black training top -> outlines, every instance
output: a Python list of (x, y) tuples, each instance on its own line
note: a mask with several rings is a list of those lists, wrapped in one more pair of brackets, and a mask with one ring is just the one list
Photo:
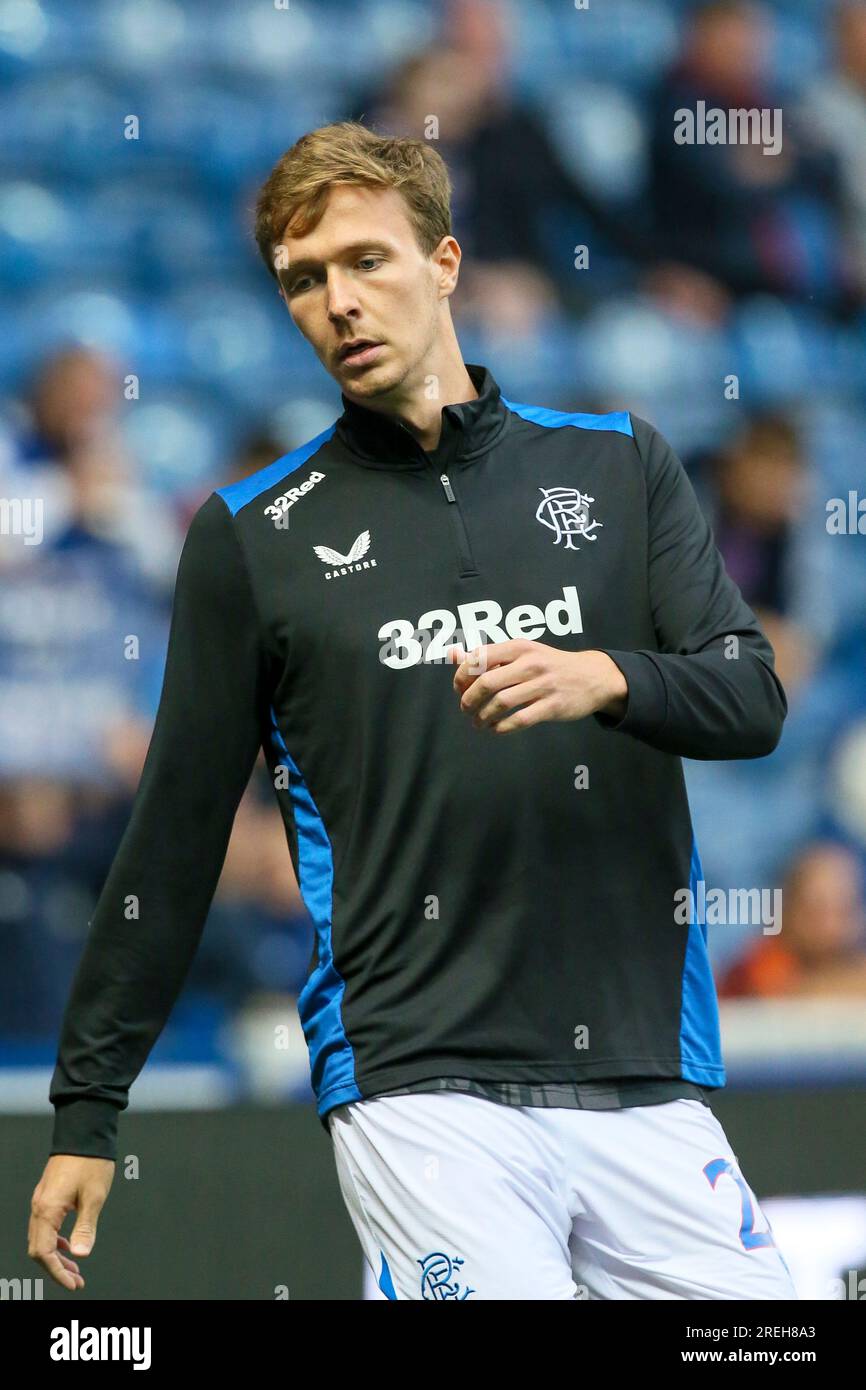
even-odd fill
[[(777, 746), (787, 708), (771, 648), (723, 565), (684, 469), (663, 436), (638, 416), (573, 414), (505, 401), (488, 369), (467, 364), (478, 398), (444, 407), (440, 445), (426, 453), (405, 424), (347, 400), (339, 420), (310, 442), (255, 474), (211, 494), (192, 519), (180, 559), (162, 696), (132, 815), (99, 900), (64, 1019), (50, 1097), (56, 1108), (52, 1151), (115, 1157), (117, 1118), (184, 982), (221, 871), (233, 820), (260, 747), (265, 750), (294, 868), (317, 935), (309, 975), (298, 1002), (321, 1120), (338, 1104), (449, 1078), (511, 1103), (563, 1104), (563, 1095), (654, 1098), (724, 1086), (716, 1000), (702, 921), (682, 905), (701, 877), (680, 759), (760, 758)], [(602, 649), (621, 667), (629, 688), (626, 716), (552, 720), (502, 734), (476, 727), (460, 708), (447, 648), (523, 639), (568, 651)]]

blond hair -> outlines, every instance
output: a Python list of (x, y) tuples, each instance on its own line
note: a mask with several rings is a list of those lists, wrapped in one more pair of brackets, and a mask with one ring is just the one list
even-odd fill
[(303, 236), (313, 229), (323, 215), (329, 191), (337, 183), (396, 188), (403, 198), (419, 245), (425, 255), (430, 255), (444, 236), (451, 234), (451, 183), (445, 163), (439, 153), (423, 140), (381, 135), (355, 121), (341, 121), (309, 131), (279, 158), (259, 192), (255, 209), (255, 239), (270, 274), (278, 280), (273, 253), (287, 228), (293, 236)]

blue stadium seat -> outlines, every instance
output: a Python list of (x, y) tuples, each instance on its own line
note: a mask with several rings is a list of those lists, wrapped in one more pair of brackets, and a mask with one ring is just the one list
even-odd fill
[(15, 81), (3, 95), (0, 112), (4, 134), (4, 165), (9, 168), (12, 152), (25, 170), (33, 159), (53, 162), (59, 178), (84, 177), (96, 172), (102, 179), (116, 168), (122, 167), (129, 157), (129, 142), (124, 137), (124, 118), (136, 109), (134, 93), (114, 87), (104, 76), (73, 68), (57, 71), (38, 70)]
[(741, 365), (742, 381), (748, 383), (749, 390), (758, 401), (784, 401), (815, 388), (815, 372), (833, 344), (833, 334), (825, 321), (815, 314), (769, 296), (756, 296), (745, 301), (737, 308), (732, 333)]
[(513, 7), (515, 25), (512, 52), (520, 57), (518, 79), (522, 93), (542, 98), (550, 80), (560, 78), (601, 80), (639, 87), (654, 79), (657, 73), (673, 59), (677, 46), (677, 29), (665, 0), (607, 0), (603, 6), (592, 3), (586, 10), (578, 10), (572, 5), (552, 5), (546, 0), (544, 4)]
[(647, 139), (639, 104), (629, 92), (612, 84), (570, 79), (551, 83), (543, 100), (547, 129), (565, 164), (581, 182), (599, 198), (624, 199), (637, 196), (646, 182)]
[(217, 476), (224, 460), (227, 447), (234, 437), (235, 424), (230, 414), (211, 393), (196, 393), (168, 387), (147, 391), (142, 399), (124, 413), (124, 434), (138, 463), (141, 477), (147, 485), (163, 492), (187, 493)]
[(152, 72), (164, 77), (185, 72), (195, 60), (201, 34), (207, 33), (207, 18), (198, 6), (181, 5), (172, 0), (100, 0), (91, 7), (93, 30), (93, 56), (102, 69), (108, 68), (124, 72)]
[(106, 281), (99, 284), (91, 278), (69, 282), (69, 277), (64, 277), (61, 289), (55, 282), (22, 298), (18, 313), (22, 372), (30, 370), (56, 348), (68, 343), (80, 343), (102, 349), (115, 355), (122, 365), (134, 362), (138, 330), (136, 307), (122, 285)]
[(279, 350), (275, 329), (276, 321), (268, 311), (268, 304), (261, 288), (249, 289), (234, 279), (228, 285), (214, 278), (203, 279), (166, 297), (163, 305), (172, 314), (181, 346), (182, 356), (189, 378), (203, 382), (224, 383), (233, 378), (245, 378), (259, 371), (267, 371)]
[(216, 203), (189, 176), (182, 182), (175, 176), (153, 172), (145, 176), (134, 172), (96, 188), (86, 203), (87, 230), (108, 229), (112, 251), (121, 250), (128, 278), (138, 287), (158, 289), (219, 273), (227, 278), (246, 269), (242, 230), (226, 217), (224, 203)]
[(0, 182), (0, 273), (3, 283), (10, 286), (40, 283), (60, 272), (66, 273), (77, 262), (79, 244), (74, 210), (58, 191), (48, 185), (23, 179), (7, 177)]

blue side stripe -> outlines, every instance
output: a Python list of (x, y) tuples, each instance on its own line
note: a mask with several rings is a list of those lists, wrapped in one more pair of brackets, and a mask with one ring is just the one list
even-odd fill
[(344, 1029), (341, 1013), (345, 982), (335, 967), (332, 950), (333, 854), (327, 831), (304, 778), (287, 749), (271, 706), (272, 742), (289, 774), (289, 788), (297, 831), (300, 891), (315, 926), (318, 961), (298, 997), (298, 1012), (309, 1050), (312, 1084), (321, 1118), (336, 1105), (363, 1098), (355, 1080), (355, 1056)]
[(555, 428), (571, 425), (578, 428), (594, 430), (619, 432), (633, 438), (633, 429), (629, 412), (612, 412), (605, 414), (571, 413), (553, 410), (540, 406), (515, 403), (503, 398), (503, 404), (523, 418), (546, 427)]
[[(684, 1079), (707, 1086), (722, 1086), (727, 1082), (722, 1057), (717, 996), (707, 950), (707, 932), (705, 923), (694, 920), (689, 923), (682, 984), (680, 1041), (681, 1074)], [(693, 834), (690, 874), (691, 902), (697, 904), (698, 882), (703, 879), (703, 871), (695, 839)]]
[(381, 1261), (381, 1270), (378, 1282), (379, 1287), (388, 1299), (397, 1300), (396, 1294), (390, 1269), (384, 1253), (380, 1249)]
[(226, 503), (233, 517), (244, 506), (279, 483), (283, 478), (300, 467), (331, 438), (336, 427), (336, 420), (317, 436), (293, 451), (245, 478), (215, 490)]

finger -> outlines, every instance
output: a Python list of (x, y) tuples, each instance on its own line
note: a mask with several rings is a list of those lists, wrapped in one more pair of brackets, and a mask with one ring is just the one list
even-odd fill
[(28, 1233), (29, 1245), (29, 1253), (35, 1258), (42, 1258), (55, 1253), (59, 1229), (69, 1208), (60, 1205), (56, 1207), (42, 1207), (31, 1214)]
[(521, 684), (495, 693), (475, 715), (473, 721), (474, 726), (480, 728), (491, 727), (502, 719), (508, 717), (520, 706), (537, 703), (550, 694), (548, 683), (543, 678), (533, 681), (526, 681)]
[(69, 1242), (65, 1236), (58, 1235), (58, 1243), (59, 1257), (64, 1267), (80, 1275), (80, 1269), (76, 1261), (69, 1257), (68, 1252), (70, 1248)]
[(54, 1281), (61, 1286), (71, 1291), (84, 1287), (84, 1279), (80, 1274), (66, 1269), (58, 1254), (54, 1252), (38, 1261)]
[(69, 1248), (72, 1254), (79, 1256), (85, 1256), (90, 1253), (96, 1238), (96, 1215), (93, 1209), (89, 1208), (79, 1213), (78, 1217), (71, 1235)]
[(519, 652), (505, 649), (513, 649), (520, 645), (514, 642), (504, 643), (483, 643), (467, 652), (455, 675), (454, 688), (463, 690), (482, 674), (489, 670), (515, 659)]
[(73, 1282), (71, 1285), (66, 1286), (75, 1288), (84, 1286), (84, 1279), (79, 1267), (76, 1263), (58, 1252), (54, 1252), (54, 1254), (51, 1258), (52, 1264), (55, 1258), (65, 1273)]
[[(78, 1270), (68, 1269), (55, 1247), (57, 1233), (53, 1223), (53, 1218), (43, 1215), (31, 1215), (28, 1233), (28, 1253), (46, 1272), (53, 1280), (63, 1287), (72, 1290), (83, 1286), (84, 1282)], [(60, 1222), (63, 1218), (62, 1212), (59, 1217)]]
[(512, 732), (537, 724), (546, 720), (556, 718), (556, 704), (552, 698), (538, 700), (530, 705), (513, 712), (491, 724), (489, 728), (494, 733)]
[[(493, 697), (507, 688), (523, 688), (531, 680), (529, 663), (522, 657), (499, 666), (492, 671), (484, 672), (484, 679), (476, 681), (464, 691), (460, 702), (461, 710), (473, 716), (482, 711)], [(531, 676), (537, 676), (537, 672), (532, 671)]]
[(500, 643), (485, 643), (471, 650), (458, 668), (454, 678), (454, 688), (462, 693), (477, 677), (489, 670), (514, 660), (523, 653), (528, 644), (522, 640), (513, 640)]
[(453, 682), (453, 687), (458, 693), (462, 693), (472, 682), (479, 675), (487, 668), (482, 648), (475, 648), (467, 652), (460, 648), (462, 655), (458, 663)]

